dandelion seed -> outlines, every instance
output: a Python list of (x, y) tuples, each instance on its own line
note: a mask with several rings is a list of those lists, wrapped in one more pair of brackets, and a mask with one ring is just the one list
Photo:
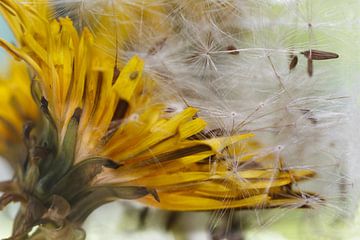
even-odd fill
[(290, 57), (291, 59), (289, 66), (289, 70), (292, 70), (297, 66), (298, 62), (298, 57), (295, 55), (294, 55)]
[(313, 61), (310, 57), (307, 61), (307, 70), (309, 77), (312, 77), (313, 75)]
[(312, 50), (309, 50), (301, 52), (306, 58), (314, 60), (324, 60), (335, 59), (339, 57), (339, 55), (335, 53), (310, 49)]
[(227, 46), (226, 50), (227, 50), (229, 54), (236, 55), (238, 55), (240, 53), (235, 46), (231, 45)]
[(155, 44), (156, 45), (152, 47), (148, 50), (148, 54), (150, 55), (154, 55), (161, 50), (164, 46), (167, 40), (167, 38), (163, 38), (163, 39)]

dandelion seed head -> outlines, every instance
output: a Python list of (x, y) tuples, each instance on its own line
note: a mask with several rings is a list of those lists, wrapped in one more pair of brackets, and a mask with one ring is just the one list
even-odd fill
[[(340, 36), (342, 25), (351, 26), (351, 19), (345, 18), (335, 23), (334, 19), (341, 18), (338, 10), (325, 6), (323, 1), (238, 1), (234, 0), (138, 1), (50, 1), (56, 10), (49, 17), (57, 19), (68, 15), (80, 33), (86, 26), (94, 37), (97, 49), (104, 54), (112, 67), (103, 77), (107, 78), (123, 68), (135, 54), (145, 61), (143, 79), (155, 79), (156, 91), (150, 102), (140, 98), (152, 92), (154, 88), (151, 84), (142, 86), (138, 100), (129, 102), (132, 110), (125, 117), (121, 117), (121, 105), (117, 105), (114, 115), (105, 121), (110, 123), (105, 135), (111, 137), (116, 131), (129, 134), (125, 129), (116, 129), (118, 125), (124, 124), (134, 131), (148, 125), (152, 118), (143, 118), (147, 110), (164, 103), (164, 111), (159, 113), (163, 121), (149, 127), (149, 132), (167, 135), (168, 130), (162, 123), (181, 116), (190, 107), (198, 108), (198, 113), (188, 118), (194, 121), (199, 117), (208, 123), (190, 137), (186, 130), (194, 125), (179, 124), (180, 135), (199, 141), (224, 136), (231, 139), (219, 148), (214, 156), (206, 156), (199, 163), (190, 166), (201, 172), (190, 176), (200, 180), (203, 173), (210, 174), (211, 183), (202, 185), (195, 181), (186, 181), (175, 187), (167, 186), (160, 192), (161, 206), (151, 195), (141, 201), (166, 209), (183, 208), (176, 194), (168, 193), (172, 187), (182, 195), (188, 188), (202, 196), (213, 196), (215, 190), (220, 193), (216, 200), (221, 201), (223, 209), (215, 210), (210, 225), (212, 230), (226, 221), (224, 232), (231, 233), (230, 222), (238, 213), (231, 208), (253, 208), (257, 226), (272, 224), (291, 210), (302, 208), (312, 208), (324, 215), (328, 214), (336, 217), (352, 209), (346, 204), (340, 204), (347, 199), (354, 200), (352, 186), (356, 174), (357, 136), (349, 127), (355, 128), (356, 108), (348, 88), (343, 83), (343, 72), (339, 72), (337, 65), (346, 63), (343, 52), (335, 43), (344, 42), (344, 38)], [(138, 156), (137, 152), (119, 157), (131, 166), (116, 174), (110, 169), (105, 169), (103, 174), (96, 177), (94, 183), (113, 183), (121, 174), (120, 183), (147, 184), (151, 187), (163, 189), (165, 178), (169, 182), (182, 178), (187, 179), (185, 159), (180, 162), (185, 165), (180, 169), (167, 161), (159, 148), (148, 146), (141, 148), (136, 143), (128, 148), (145, 151), (150, 159), (140, 164), (142, 158), (131, 160), (127, 158)], [(86, 130), (76, 151), (78, 161), (94, 153), (101, 153), (104, 149), (92, 141), (94, 135), (104, 132), (102, 126), (94, 123), (80, 122), (80, 128)], [(70, 116), (76, 106), (71, 106), (68, 111), (58, 110), (50, 106), (50, 112), (60, 116), (61, 140), (65, 138)], [(231, 141), (232, 136), (249, 132), (256, 134), (252, 140), (239, 143)], [(110, 140), (107, 156), (118, 156), (117, 149), (125, 146)], [(267, 218), (264, 208), (283, 207), (275, 214)], [(159, 174), (148, 184), (144, 168)], [(233, 203), (248, 196), (251, 201), (243, 207)], [(338, 54), (340, 58), (324, 59), (324, 52)], [(209, 202), (209, 208), (214, 210), (219, 202)], [(136, 79), (140, 72), (134, 71), (129, 76)], [(193, 196), (187, 196), (184, 201), (193, 202)], [(319, 56), (309, 59), (312, 51)], [(100, 70), (106, 67), (99, 63)], [(296, 56), (296, 64), (291, 61)]]

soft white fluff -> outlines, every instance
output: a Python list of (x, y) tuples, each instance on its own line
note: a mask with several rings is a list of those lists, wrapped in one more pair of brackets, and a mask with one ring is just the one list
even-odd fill
[[(359, 113), (358, 84), (354, 82), (357, 72), (353, 69), (359, 48), (356, 10), (360, 8), (358, 1), (312, 0), (178, 0), (136, 0), (118, 1), (114, 0), (98, 1), (91, 0), (65, 1), (54, 0), (53, 3), (57, 10), (54, 17), (70, 15), (79, 28), (87, 26), (96, 34), (108, 35), (109, 45), (105, 50), (124, 61), (136, 53), (144, 58), (146, 63), (146, 74), (160, 80), (166, 91), (158, 97), (169, 99), (169, 108), (179, 111), (188, 105), (199, 108), (201, 116), (210, 123), (209, 128), (222, 128), (229, 134), (236, 132), (249, 131), (256, 133), (256, 139), (264, 145), (263, 154), (273, 152), (283, 159), (286, 168), (308, 168), (318, 172), (316, 179), (297, 187), (301, 190), (317, 192), (326, 199), (326, 205), (320, 204), (318, 199), (304, 197), (315, 210), (305, 213), (313, 218), (310, 223), (323, 224), (322, 215), (332, 215), (337, 218), (350, 215), (356, 207), (358, 191), (357, 178), (359, 167)], [(333, 52), (340, 54), (340, 59), (313, 61), (313, 76), (309, 77), (307, 59), (300, 53), (312, 49)], [(135, 25), (136, 29), (127, 41), (119, 47), (116, 30), (123, 24)], [(255, 211), (257, 224), (268, 224), (281, 217), (286, 210), (280, 210), (269, 216), (262, 215)], [(156, 16), (159, 25), (147, 24), (140, 12)], [(114, 28), (105, 30), (99, 21), (101, 17), (113, 22)], [(298, 56), (298, 64), (293, 70), (289, 69), (291, 55)], [(115, 20), (122, 13), (129, 22)], [(212, 219), (225, 215), (219, 212)], [(162, 7), (166, 12), (157, 11)]]

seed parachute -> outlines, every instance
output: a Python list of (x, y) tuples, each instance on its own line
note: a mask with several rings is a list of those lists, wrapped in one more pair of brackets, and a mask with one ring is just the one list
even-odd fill
[[(316, 179), (317, 172), (310, 167), (289, 167), (281, 153), (283, 145), (268, 147), (267, 142), (244, 124), (252, 115), (240, 122), (232, 123), (233, 127), (213, 127), (213, 120), (219, 115), (201, 102), (195, 106), (184, 94), (187, 82), (172, 85), (176, 74), (161, 74), (173, 70), (167, 67), (168, 62), (158, 62), (156, 57), (173, 39), (164, 36), (174, 29), (183, 28), (170, 23), (158, 24), (168, 14), (166, 4), (156, 6), (155, 1), (143, 1), (146, 6), (141, 17), (142, 24), (152, 26), (151, 30), (138, 33), (139, 7), (135, 5), (114, 10), (114, 3), (102, 7), (105, 13), (98, 17), (76, 18), (73, 11), (62, 11), (55, 1), (27, 1), (1, 0), (0, 11), (16, 38), (15, 44), (0, 38), (0, 45), (12, 58), (8, 72), (0, 78), (0, 154), (13, 167), (14, 175), (11, 180), (0, 183), (0, 209), (4, 208), (11, 202), (20, 202), (20, 208), (14, 221), (12, 237), (16, 239), (85, 239), (85, 233), (81, 226), (88, 216), (100, 206), (119, 199), (136, 201), (146, 206), (173, 211), (212, 211), (228, 209), (301, 208), (311, 208), (315, 204), (320, 205), (326, 202), (322, 195), (301, 189), (301, 182)], [(243, 52), (230, 42), (223, 48), (216, 43), (217, 35), (200, 33), (193, 41), (206, 35), (207, 43), (194, 48), (190, 46), (178, 57), (184, 59), (183, 63), (196, 67), (191, 76), (196, 80), (199, 74), (206, 77), (219, 70), (212, 54), (224, 52), (231, 57), (241, 56)], [(292, 71), (297, 67), (301, 54), (309, 60), (330, 60), (339, 57), (335, 53), (318, 50), (305, 50), (293, 56), (289, 66)], [(190, 8), (184, 0), (184, 7), (179, 9), (189, 21), (204, 21), (202, 15), (189, 15)], [(142, 47), (132, 36), (138, 39), (152, 39), (146, 51), (136, 51)], [(206, 1), (199, 1), (194, 8), (203, 8)], [(310, 116), (312, 111), (306, 109), (300, 114)], [(149, 38), (157, 34), (161, 35), (160, 40)], [(228, 9), (231, 5), (223, 4), (221, 8)], [(104, 34), (113, 30), (113, 35)]]

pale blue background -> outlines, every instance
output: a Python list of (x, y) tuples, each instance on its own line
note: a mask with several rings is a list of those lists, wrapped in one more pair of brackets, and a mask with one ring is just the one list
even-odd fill
[[(0, 15), (0, 38), (6, 39), (6, 40), (11, 42), (15, 41), (15, 40), (11, 31), (2, 17)], [(6, 60), (7, 53), (2, 49), (0, 47), (0, 71), (3, 71), (6, 66), (7, 61)]]
[[(11, 217), (13, 217), (17, 208), (15, 204), (11, 204), (6, 210), (0, 213), (0, 238), (8, 237), (11, 233), (12, 224)], [(12, 173), (10, 166), (0, 157), (0, 181), (3, 181), (11, 179)], [(2, 38), (12, 42), (15, 41), (12, 33), (3, 19), (0, 15), (0, 38)], [(6, 72), (7, 68), (7, 59), (9, 59), (7, 53), (0, 47), (0, 72)]]

